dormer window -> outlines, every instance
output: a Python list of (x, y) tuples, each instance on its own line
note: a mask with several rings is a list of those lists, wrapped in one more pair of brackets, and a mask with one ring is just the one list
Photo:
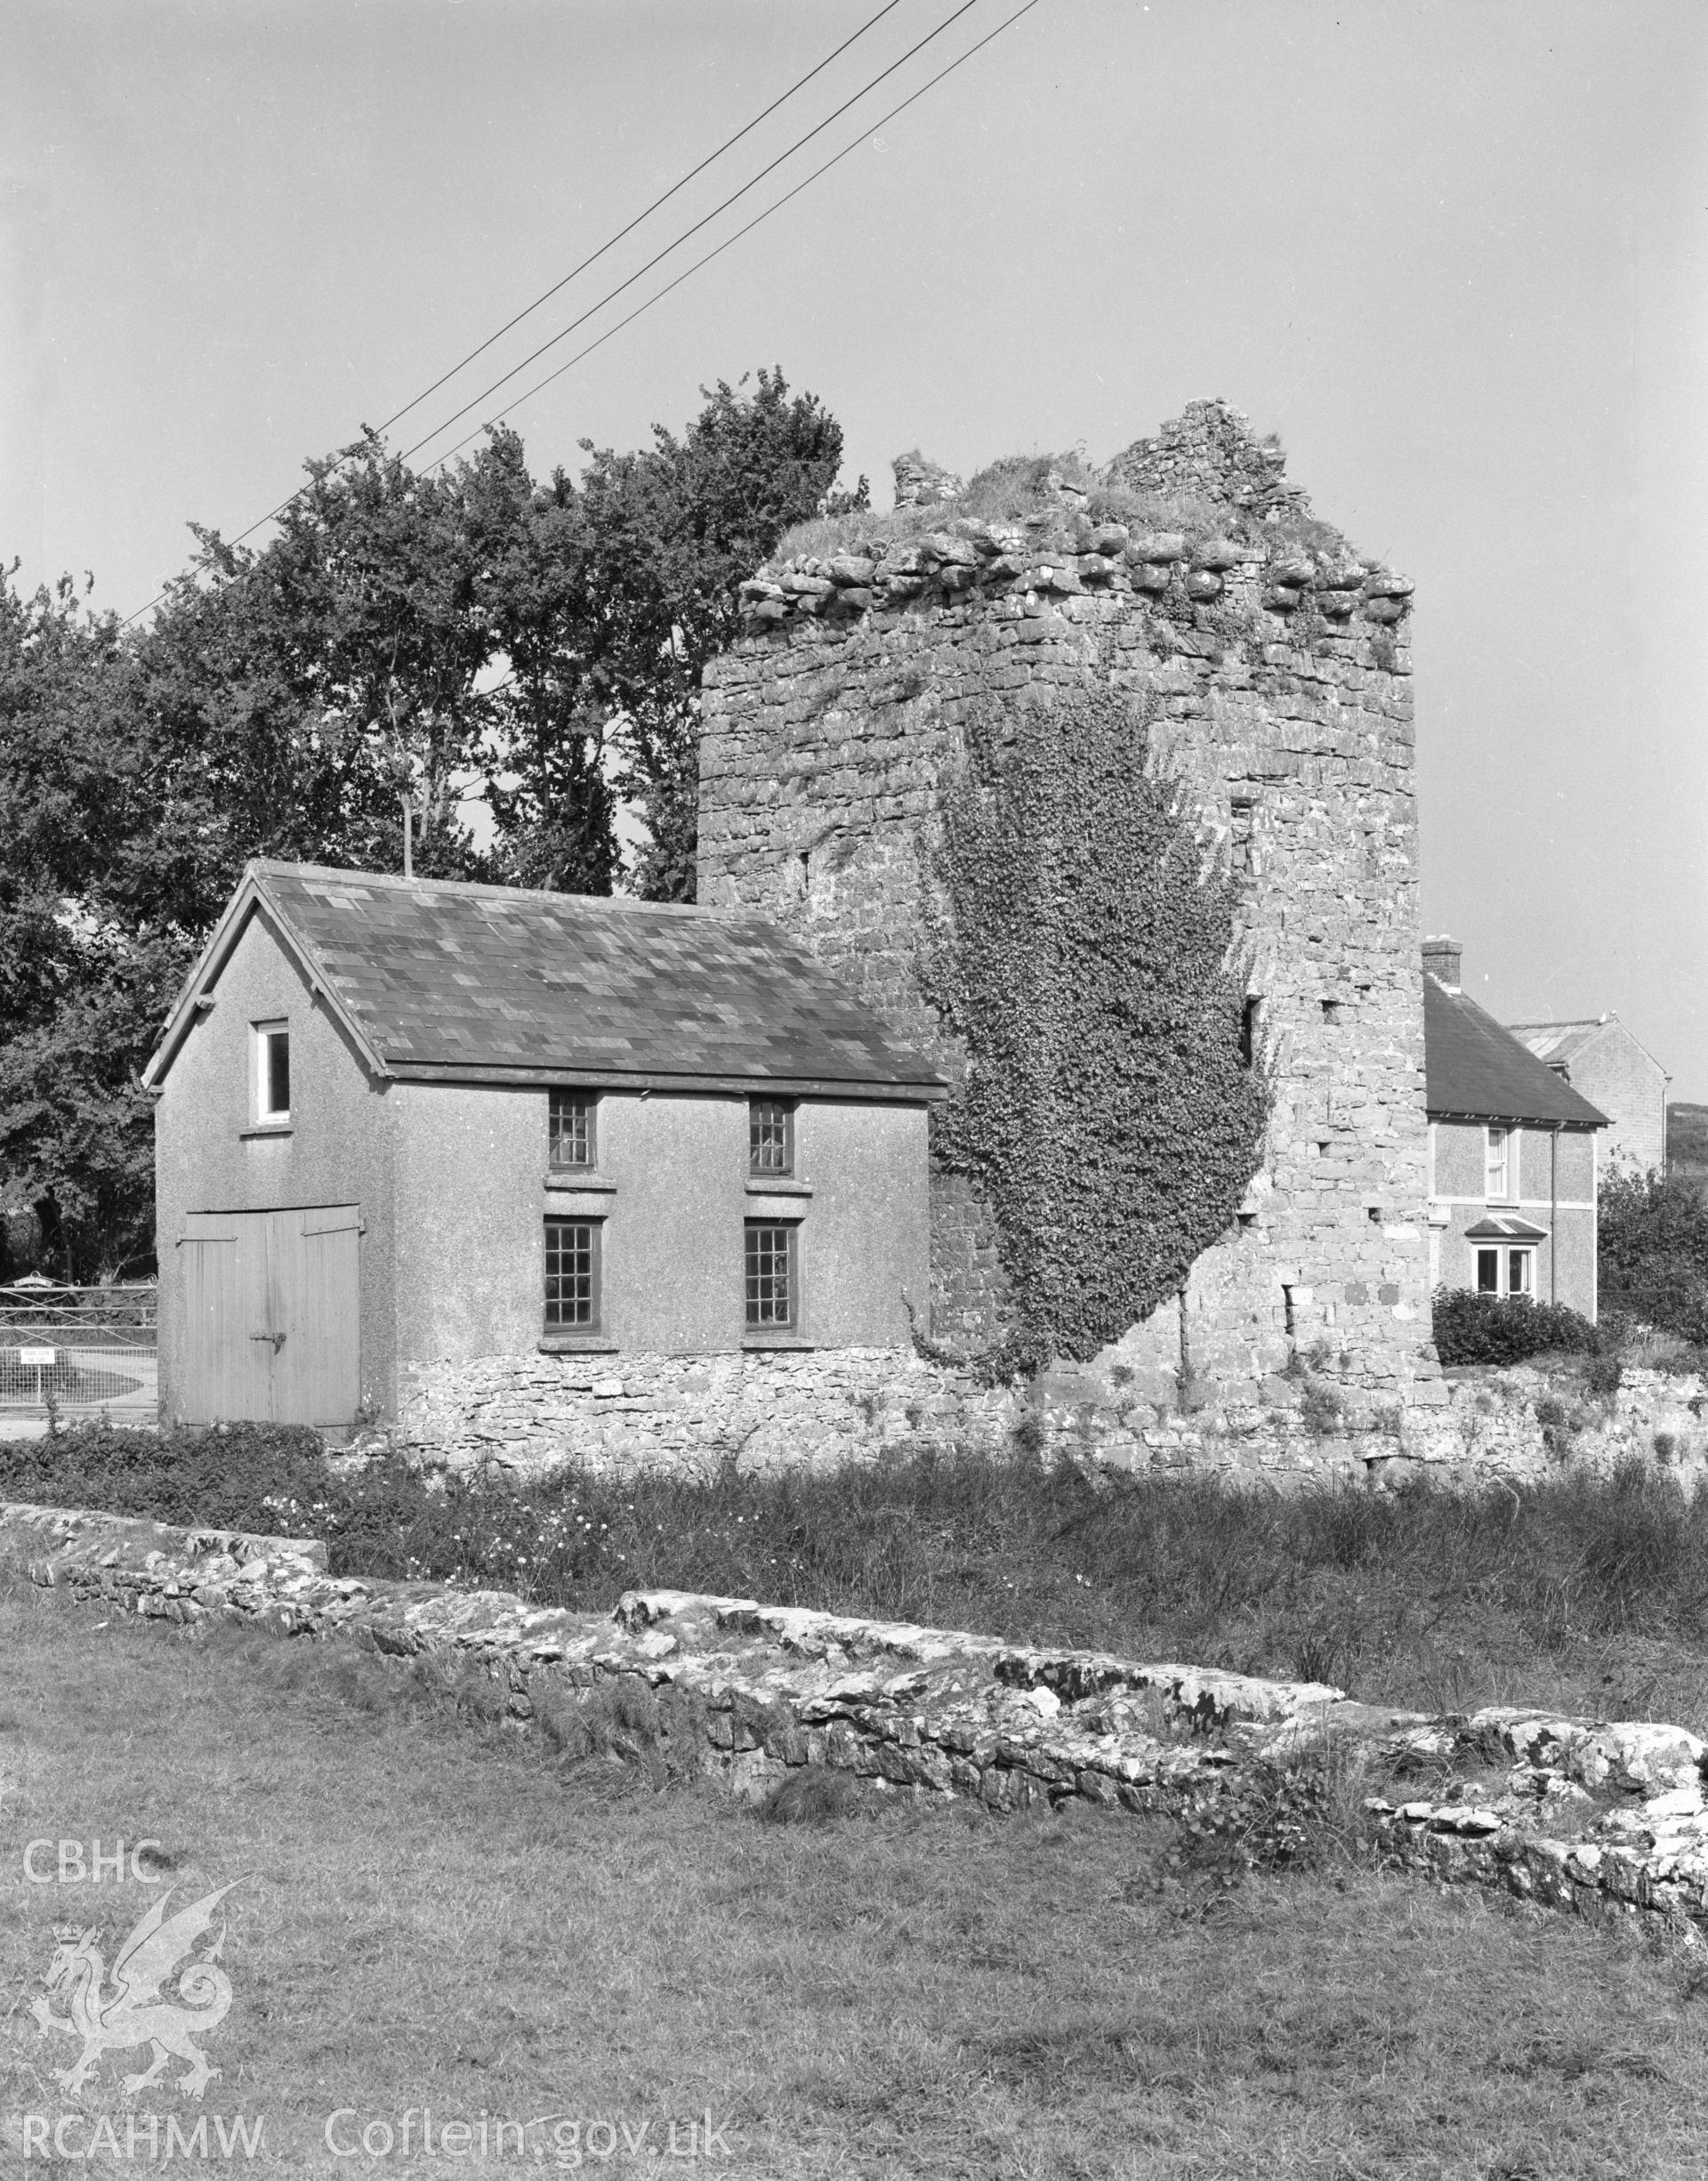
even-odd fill
[(549, 1165), (553, 1171), (592, 1169), (597, 1165), (596, 1098), (589, 1093), (553, 1089), (550, 1095), (549, 1124)]
[(286, 1024), (275, 1022), (255, 1024), (256, 1057), (256, 1121), (262, 1126), (286, 1127), (291, 1122), (291, 1103), (289, 1034)]

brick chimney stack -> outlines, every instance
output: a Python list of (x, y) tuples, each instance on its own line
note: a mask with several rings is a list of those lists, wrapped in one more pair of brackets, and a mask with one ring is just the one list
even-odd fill
[(1462, 950), (1461, 944), (1446, 935), (1425, 936), (1422, 944), (1423, 968), (1446, 990), (1456, 993), (1460, 992)]

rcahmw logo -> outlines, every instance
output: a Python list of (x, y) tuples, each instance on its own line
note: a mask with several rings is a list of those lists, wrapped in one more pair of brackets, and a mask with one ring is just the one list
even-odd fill
[(145, 1885), (161, 1884), (164, 1869), (146, 1867), (151, 1854), (157, 1860), (162, 1843), (155, 1839), (143, 1839), (133, 1844), (127, 1870), (125, 1844), (122, 1838), (115, 1841), (111, 1853), (102, 1854), (100, 1839), (91, 1840), (86, 1862), (81, 1839), (33, 1839), (24, 1850), (23, 1867), (26, 1878), (36, 1885), (102, 1884), (109, 1877), (117, 1884), (129, 1879)]
[[(109, 1985), (96, 1929), (69, 1924), (55, 1927), (56, 1948), (44, 1978), (46, 1990), (29, 2009), (44, 2036), (64, 2034), (82, 2040), (82, 2052), (68, 2068), (54, 2071), (54, 2079), (68, 2094), (77, 2096), (106, 2052), (149, 2046), (153, 2060), (144, 2071), (124, 2077), (123, 2089), (131, 2096), (156, 2083), (173, 2057), (189, 2064), (171, 2087), (196, 2100), (218, 2073), (197, 2042), (223, 2021), (231, 2005), (233, 1987), (219, 1962), (227, 1932), (224, 1922), (205, 1952), (186, 1959), (210, 1926), (219, 1904), (233, 1886), (228, 1884), (167, 1918), (170, 1893), (155, 1899), (118, 1947)], [(66, 2012), (57, 2013), (51, 2002), (62, 1996)]]
[(74, 2112), (57, 2117), (28, 2113), (22, 2118), (24, 2159), (38, 2157), (57, 2162), (91, 2160), (101, 2154), (112, 2159), (164, 2161), (178, 2158), (254, 2159), (264, 2150), (262, 2118), (198, 2115), (192, 2123), (174, 2113), (129, 2113), (118, 2123), (104, 2115), (94, 2118)]

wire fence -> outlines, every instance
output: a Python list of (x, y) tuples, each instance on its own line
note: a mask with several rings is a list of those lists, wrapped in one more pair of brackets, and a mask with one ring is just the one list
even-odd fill
[(47, 1418), (56, 1414), (107, 1414), (117, 1423), (147, 1423), (157, 1418), (157, 1288), (152, 1285), (75, 1288), (29, 1280), (11, 1288), (0, 1287), (0, 1416)]

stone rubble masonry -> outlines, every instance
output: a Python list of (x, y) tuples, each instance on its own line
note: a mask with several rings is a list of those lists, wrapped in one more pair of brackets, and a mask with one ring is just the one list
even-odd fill
[(894, 505), (898, 508), (952, 504), (964, 489), (963, 479), (923, 456), (915, 449), (895, 457), (891, 464), (894, 477)]
[[(897, 537), (893, 519), (847, 517), (847, 551), (770, 564), (744, 587), (744, 635), (706, 671), (700, 763), (699, 900), (765, 910), (801, 934), (892, 1023), (955, 1074), (965, 1058), (922, 996), (915, 963), (946, 795), (962, 765), (967, 712), (983, 691), (1019, 707), (1100, 682), (1149, 698), (1158, 754), (1180, 772), (1206, 845), (1237, 877), (1239, 941), (1276, 1095), (1267, 1145), (1235, 1228), (1198, 1260), (1183, 1296), (1124, 1336), (1108, 1355), (1156, 1391), (1172, 1377), (1213, 1408), (1245, 1403), (1298, 1353), (1330, 1352), (1335, 1377), (1364, 1403), (1398, 1412), (1442, 1399), (1428, 1336), (1425, 1121), (1407, 580), (1356, 554), (1284, 481), (1280, 452), (1223, 403), (1211, 402), (1128, 449), (1103, 474), (1160, 512), (1156, 522), (1100, 519), (1086, 491), (1062, 485), (1022, 520), (986, 522), (944, 511), (940, 528)], [(987, 1208), (964, 1179), (934, 1177), (932, 1339), (963, 1353), (993, 1345), (1012, 1327)]]
[(651, 1355), (497, 1357), (410, 1367), (394, 1439), (417, 1457), (464, 1470), (487, 1460), (529, 1477), (572, 1462), (711, 1477), (729, 1462), (742, 1474), (830, 1467), (922, 1447), (1002, 1451), (1021, 1429), (1045, 1453), (1130, 1474), (1209, 1473), (1286, 1488), (1347, 1477), (1390, 1484), (1423, 1472), (1456, 1485), (1546, 1477), (1568, 1462), (1601, 1471), (1634, 1458), (1657, 1463), (1688, 1486), (1708, 1472), (1708, 1380), (1628, 1366), (1614, 1395), (1589, 1395), (1578, 1371), (1525, 1366), (1452, 1371), (1428, 1389), (1437, 1400), (1392, 1406), (1330, 1376), (1274, 1374), (1212, 1401), (1107, 1357), (1083, 1367), (1059, 1364), (1032, 1385), (982, 1385), (965, 1371), (890, 1349), (684, 1356)]
[(0, 1569), (79, 1603), (190, 1625), (209, 1619), (253, 1623), (282, 1636), (343, 1640), (397, 1658), (433, 1654), (466, 1660), (496, 1684), (519, 1729), (623, 1683), (668, 1698), (673, 1755), (751, 1797), (805, 1765), (847, 1770), (881, 1788), (970, 1797), (999, 1813), (1079, 1801), (1143, 1813), (1210, 1813), (1253, 1767), (1335, 1750), (1351, 1774), (1409, 1767), (1483, 1773), (1455, 1803), (1364, 1798), (1375, 1839), (1392, 1859), (1444, 1878), (1495, 1887), (1540, 1904), (1594, 1915), (1642, 1913), (1690, 1942), (1708, 1925), (1708, 1823), (1702, 1741), (1674, 1725), (1579, 1720), (1511, 1706), (1438, 1719), (1356, 1703), (1328, 1684), (1278, 1683), (1187, 1665), (1015, 1645), (997, 1638), (669, 1591), (629, 1592), (610, 1617), (533, 1607), (516, 1595), (329, 1575), (320, 1542), (189, 1528), (96, 1513), (0, 1504)]

